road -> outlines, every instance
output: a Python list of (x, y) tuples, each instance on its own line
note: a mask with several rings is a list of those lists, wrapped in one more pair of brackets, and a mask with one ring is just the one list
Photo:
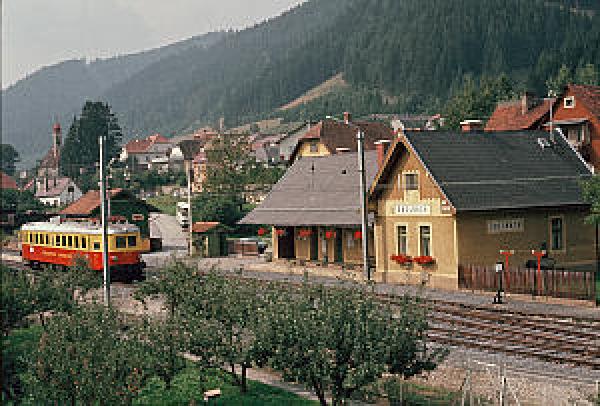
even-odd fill
[(187, 234), (182, 231), (181, 227), (174, 216), (161, 213), (151, 213), (149, 221), (150, 225), (150, 235), (154, 238), (161, 238), (163, 247), (161, 252), (146, 254), (143, 257), (145, 262), (150, 266), (157, 266), (168, 261), (170, 258), (185, 256), (187, 248)]

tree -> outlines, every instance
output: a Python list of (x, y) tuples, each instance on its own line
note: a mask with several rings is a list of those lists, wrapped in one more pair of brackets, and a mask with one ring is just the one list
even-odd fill
[(239, 194), (227, 194), (211, 193), (206, 191), (194, 196), (192, 203), (192, 213), (195, 221), (216, 221), (233, 228), (237, 228), (237, 222), (243, 218), (247, 211), (243, 209), (244, 201)]
[(600, 224), (600, 176), (596, 175), (587, 180), (582, 182), (583, 197), (586, 202), (591, 205), (590, 213), (586, 220), (588, 223), (597, 225)]
[(564, 92), (564, 89), (568, 84), (573, 82), (573, 77), (572, 70), (568, 66), (563, 64), (558, 71), (555, 76), (549, 78), (546, 83), (548, 91), (548, 95), (559, 96)]
[(60, 165), (63, 175), (70, 177), (85, 191), (96, 187), (95, 181), (90, 174), (96, 173), (96, 165), (99, 160), (99, 137), (104, 136), (106, 140), (107, 162), (118, 155), (120, 148), (120, 141), (122, 137), (121, 129), (109, 105), (104, 103), (87, 101), (84, 105), (80, 116), (74, 118), (61, 151)]
[(6, 174), (10, 176), (14, 176), (16, 171), (16, 165), (19, 161), (19, 155), (15, 148), (11, 145), (2, 143), (0, 146), (0, 170)]
[(600, 85), (600, 76), (597, 69), (595, 65), (591, 63), (587, 63), (587, 64), (579, 66), (576, 70), (575, 75), (575, 84), (596, 86)]
[(10, 269), (0, 265), (1, 281), (1, 291), (0, 300), (1, 306), (0, 310), (2, 325), (2, 335), (6, 337), (12, 328), (25, 324), (25, 318), (34, 312), (34, 307), (32, 301), (32, 280), (31, 276), (25, 273)]
[(446, 105), (444, 113), (445, 123), (445, 127), (451, 129), (459, 129), (461, 121), (468, 119), (487, 119), (492, 113), (496, 107), (498, 102), (505, 101), (516, 97), (518, 93), (517, 86), (507, 75), (503, 74), (497, 77), (485, 77), (478, 81), (469, 75), (465, 76), (463, 80), (462, 87)]
[(143, 368), (145, 355), (140, 349), (137, 338), (124, 333), (124, 324), (120, 314), (101, 305), (92, 305), (78, 308), (71, 314), (59, 314), (49, 320), (47, 329), (42, 335), (38, 349), (33, 356), (32, 373), (27, 384), (33, 403), (71, 404), (129, 404), (141, 388), (148, 376)]
[(305, 286), (303, 291), (274, 307), (266, 317), (260, 321), (256, 339), (266, 347), (270, 366), (283, 373), (284, 378), (304, 384), (315, 392), (322, 406), (327, 404), (326, 396), (330, 392), (334, 405), (342, 404), (376, 382), (386, 373), (410, 377), (435, 368), (445, 355), (444, 349), (430, 351), (426, 342), (427, 320), (423, 308), (411, 298), (407, 298), (398, 308), (381, 305), (371, 293), (359, 288), (345, 289)]

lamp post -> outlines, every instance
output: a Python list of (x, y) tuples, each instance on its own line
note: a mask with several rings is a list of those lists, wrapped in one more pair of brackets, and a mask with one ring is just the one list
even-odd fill
[[(357, 125), (352, 123), (349, 121), (343, 121), (344, 124), (356, 129), (357, 133), (356, 137), (358, 146), (358, 162), (360, 182), (360, 200), (361, 222), (362, 249), (363, 265), (363, 271), (369, 281), (371, 280), (371, 273), (369, 261), (369, 252), (368, 241), (369, 237), (368, 230), (368, 211), (367, 204), (366, 181), (365, 155), (364, 144), (364, 131)], [(326, 118), (340, 122), (343, 122), (331, 116), (327, 116)]]

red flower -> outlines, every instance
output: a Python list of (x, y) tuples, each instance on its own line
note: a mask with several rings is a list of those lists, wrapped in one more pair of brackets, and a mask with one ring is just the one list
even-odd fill
[(355, 231), (354, 234), (354, 239), (357, 240), (362, 239), (362, 232), (360, 231)]
[(277, 229), (276, 232), (277, 236), (284, 236), (286, 233), (285, 229)]
[(392, 260), (401, 265), (408, 264), (413, 262), (413, 258), (412, 258), (409, 256), (401, 254), (397, 255), (392, 255), (391, 258)]
[(334, 231), (326, 231), (325, 234), (326, 239), (332, 239), (336, 237), (336, 232)]
[(258, 235), (261, 236), (265, 235), (266, 234), (266, 230), (263, 228), (259, 228), (258, 231)]
[(298, 236), (301, 238), (305, 238), (308, 237), (312, 235), (312, 230), (308, 229), (303, 229), (305, 230), (301, 230), (298, 232)]
[(435, 259), (433, 257), (429, 256), (420, 256), (414, 258), (414, 262), (415, 262), (421, 265), (429, 265), (435, 263)]

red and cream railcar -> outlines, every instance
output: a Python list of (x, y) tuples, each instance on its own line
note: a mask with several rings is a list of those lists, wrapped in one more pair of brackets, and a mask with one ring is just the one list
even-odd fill
[[(80, 256), (86, 259), (91, 269), (101, 271), (103, 267), (102, 260), (102, 229), (99, 224), (88, 222), (83, 223), (73, 222), (60, 223), (46, 222), (37, 222), (24, 224), (20, 231), (21, 250), (23, 261), (33, 266), (48, 264), (56, 266), (72, 266), (76, 257)], [(139, 227), (129, 224), (110, 224), (108, 228), (108, 240), (109, 264), (112, 272), (119, 271), (140, 274), (145, 265), (141, 258), (142, 244)]]

